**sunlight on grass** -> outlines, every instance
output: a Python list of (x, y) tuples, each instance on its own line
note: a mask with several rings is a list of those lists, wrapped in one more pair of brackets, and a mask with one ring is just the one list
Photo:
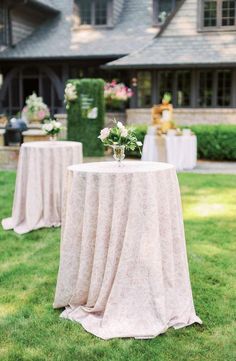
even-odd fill
[(227, 212), (227, 206), (222, 204), (218, 204), (216, 203), (210, 204), (205, 201), (203, 201), (198, 203), (194, 206), (190, 206), (188, 211), (192, 218), (192, 216), (193, 216), (201, 218), (210, 217), (217, 217), (225, 215)]
[(200, 244), (196, 244), (192, 246), (192, 250), (197, 252), (202, 255), (212, 256), (213, 257), (217, 255), (222, 254), (222, 252), (223, 252), (221, 248), (211, 244), (212, 245), (206, 244), (202, 244), (202, 243)]
[(4, 318), (9, 315), (12, 315), (17, 312), (17, 305), (12, 304), (14, 303), (9, 303), (7, 304), (1, 304), (0, 309), (0, 318)]

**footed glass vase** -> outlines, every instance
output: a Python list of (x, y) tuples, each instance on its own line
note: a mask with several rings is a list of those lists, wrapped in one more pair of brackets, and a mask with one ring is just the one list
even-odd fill
[(58, 134), (50, 134), (50, 139), (49, 137), (50, 141), (57, 141), (58, 139)]
[(118, 162), (119, 166), (121, 166), (121, 162), (124, 160), (125, 156), (125, 146), (123, 145), (112, 145), (113, 153), (113, 158)]

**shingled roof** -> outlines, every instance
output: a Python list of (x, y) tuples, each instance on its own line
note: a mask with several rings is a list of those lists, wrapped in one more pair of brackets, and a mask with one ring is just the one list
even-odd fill
[(230, 65), (236, 63), (236, 31), (223, 32), (219, 31), (213, 32), (209, 32), (199, 31), (198, 26), (198, 0), (185, 0), (182, 5), (171, 19), (153, 41), (137, 51), (134, 52), (129, 55), (109, 63), (105, 66), (111, 68), (140, 68), (183, 67), (207, 66), (222, 65)]
[(41, 7), (48, 10), (57, 12), (58, 10), (58, 9), (55, 5), (53, 1), (54, 0), (29, 0), (29, 3), (31, 3), (36, 6)]
[(76, 28), (73, 13), (73, 0), (49, 0), (51, 1), (41, 0), (42, 3), (52, 4), (54, 8), (59, 10), (60, 13), (44, 23), (30, 36), (26, 39), (22, 41), (14, 48), (9, 48), (0, 54), (0, 60), (9, 59), (30, 59), (53, 58), (61, 58), (116, 57), (123, 56), (139, 49), (152, 40), (156, 34), (158, 30), (152, 27), (152, 0), (128, 0), (124, 1), (123, 9), (118, 20), (116, 25), (112, 28), (90, 28), (84, 29), (78, 26)]
[(130, 55), (109, 63), (105, 67), (114, 68), (151, 68), (185, 66), (204, 66), (218, 64), (226, 65), (235, 64), (236, 60), (236, 34), (209, 34), (202, 37), (169, 37), (157, 38), (153, 43), (142, 49)]

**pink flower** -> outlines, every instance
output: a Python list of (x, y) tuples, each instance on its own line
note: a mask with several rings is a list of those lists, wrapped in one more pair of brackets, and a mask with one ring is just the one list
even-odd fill
[(40, 120), (43, 120), (44, 119), (46, 115), (45, 111), (41, 110), (38, 112), (38, 116)]
[(103, 141), (108, 137), (110, 133), (110, 129), (109, 128), (106, 128), (102, 129), (99, 136), (97, 137), (102, 141)]

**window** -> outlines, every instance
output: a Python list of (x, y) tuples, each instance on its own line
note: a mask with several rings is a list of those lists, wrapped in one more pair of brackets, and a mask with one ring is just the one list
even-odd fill
[(7, 16), (8, 18), (7, 10), (2, 3), (1, 5), (0, 3), (0, 45), (7, 45), (8, 41), (7, 34)]
[(231, 83), (232, 76), (232, 72), (229, 70), (222, 70), (217, 72), (217, 106), (230, 106), (231, 104), (231, 93), (232, 81)]
[(172, 0), (159, 0), (158, 5), (158, 23), (162, 24), (162, 22), (163, 24), (168, 16), (169, 16), (173, 9), (173, 5), (174, 5)]
[(142, 108), (149, 107), (151, 106), (151, 102), (152, 84), (152, 79), (151, 72), (147, 71), (141, 71), (137, 73), (138, 87), (138, 107)]
[(213, 72), (211, 71), (200, 71), (199, 74), (199, 91), (198, 106), (206, 107), (214, 105), (213, 104)]
[(164, 72), (160, 72), (159, 75), (159, 97), (161, 100), (163, 96), (166, 92), (171, 93), (172, 93), (173, 75), (174, 74), (170, 71), (166, 71)]
[(222, 26), (235, 26), (235, 9), (236, 11), (235, 1), (222, 1)]
[(204, 4), (204, 27), (213, 27), (217, 25), (217, 2), (215, 1), (205, 1)]
[(80, 25), (91, 24), (91, 19), (91, 3), (87, 0), (81, 0), (79, 3), (80, 15), (81, 23), (82, 24)]
[(107, 25), (108, 1), (109, 0), (77, 0), (77, 3), (79, 7), (81, 25), (93, 25), (97, 26), (102, 25)]
[(160, 25), (164, 24), (168, 16), (170, 15), (181, 0), (153, 0), (153, 12), (154, 24), (159, 25)]
[(176, 75), (177, 75), (177, 83), (176, 81), (177, 89), (177, 106), (181, 107), (190, 106), (191, 83), (191, 72), (189, 71), (178, 71)]
[(202, 11), (202, 27), (206, 29), (210, 29), (214, 28), (219, 29), (231, 29), (236, 27), (236, 0), (203, 0)]
[(158, 76), (159, 88), (158, 100), (161, 101), (163, 95), (167, 92), (171, 94), (173, 98), (172, 99), (173, 103), (175, 107), (186, 107), (190, 106), (191, 92), (191, 72), (186, 70), (182, 71), (176, 71), (178, 72), (170, 71), (160, 71)]
[(95, 3), (95, 24), (98, 25), (106, 25), (107, 21), (107, 1), (105, 0), (96, 0)]

